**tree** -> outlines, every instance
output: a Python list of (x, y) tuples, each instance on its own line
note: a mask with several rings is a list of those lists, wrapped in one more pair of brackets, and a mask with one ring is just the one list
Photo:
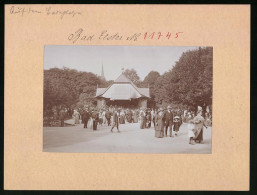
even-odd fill
[(95, 74), (87, 72), (82, 72), (66, 68), (61, 69), (53, 68), (48, 70), (44, 70), (44, 113), (48, 113), (46, 111), (54, 107), (58, 108), (63, 107), (69, 108), (68, 109), (76, 107), (80, 107), (86, 104), (94, 104), (95, 102), (94, 98), (96, 91), (97, 85), (107, 86), (107, 82), (96, 76)]
[(152, 72), (148, 72), (150, 73), (145, 77), (143, 81), (143, 84), (146, 88), (149, 84), (151, 96), (154, 96), (153, 90), (156, 80), (160, 77), (160, 73), (156, 71), (150, 71)]
[(211, 47), (201, 48), (200, 46), (199, 49), (190, 51), (184, 52), (173, 68), (169, 71), (165, 73), (158, 78), (154, 87), (155, 93), (155, 101), (162, 104), (168, 104), (172, 103), (178, 105), (185, 105), (196, 108), (197, 106), (201, 106), (204, 110), (208, 104), (211, 106), (212, 102), (212, 82), (213, 52)]
[(126, 69), (123, 73), (124, 75), (134, 83), (137, 84), (140, 82), (140, 78), (137, 73), (135, 69), (131, 68), (133, 69)]
[(155, 100), (155, 95), (156, 93), (154, 88), (156, 80), (160, 77), (160, 73), (156, 71), (151, 71), (144, 79), (142, 83), (141, 82), (140, 87), (147, 87), (149, 86), (150, 93), (150, 97), (151, 97), (149, 101), (148, 102), (149, 107), (155, 107), (156, 105), (155, 101), (154, 98)]
[(96, 92), (96, 87), (94, 86), (86, 86), (88, 87), (84, 87), (83, 92), (80, 94), (78, 103), (77, 104), (78, 107), (82, 107), (86, 105), (90, 105), (91, 106), (96, 104), (96, 101), (94, 97)]

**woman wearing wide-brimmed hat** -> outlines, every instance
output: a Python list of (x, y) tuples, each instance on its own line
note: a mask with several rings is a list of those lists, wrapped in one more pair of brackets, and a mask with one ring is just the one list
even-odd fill
[(204, 118), (202, 116), (202, 112), (200, 109), (198, 112), (197, 110), (197, 115), (195, 116), (193, 120), (194, 120), (195, 128), (195, 136), (194, 140), (197, 142), (201, 143), (203, 140), (203, 134)]
[(177, 133), (179, 130), (181, 124), (181, 120), (179, 116), (175, 116), (173, 122), (174, 126), (173, 124), (173, 130), (175, 131), (175, 135), (177, 135)]
[(156, 120), (155, 131), (155, 137), (160, 138), (164, 137), (163, 136), (164, 130), (164, 123), (163, 118), (164, 120), (164, 115), (163, 108), (160, 108), (159, 111), (156, 116)]

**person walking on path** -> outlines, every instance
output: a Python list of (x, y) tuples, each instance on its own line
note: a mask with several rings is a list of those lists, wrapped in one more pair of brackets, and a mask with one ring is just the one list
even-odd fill
[(102, 115), (103, 119), (103, 124), (106, 124), (107, 120), (105, 116), (106, 114), (106, 109), (103, 109)]
[(141, 109), (140, 114), (140, 129), (144, 129), (145, 128), (146, 120), (146, 116), (145, 109), (144, 111), (142, 107)]
[(113, 116), (113, 124), (112, 125), (111, 132), (113, 132), (113, 128), (116, 127), (118, 131), (118, 133), (120, 133), (119, 128), (119, 114), (115, 108), (115, 110)]
[(73, 115), (75, 119), (75, 123), (74, 121), (75, 124), (79, 124), (79, 112), (76, 110), (74, 110), (74, 114)]
[(189, 144), (195, 145), (195, 140), (194, 142), (195, 134), (194, 121), (193, 120), (189, 120), (188, 123), (187, 128), (188, 130)]
[(97, 122), (98, 124), (99, 115), (97, 111), (98, 110), (94, 110), (92, 113), (93, 125), (93, 130), (97, 130)]
[(166, 137), (167, 137), (168, 129), (169, 127), (170, 133), (170, 137), (173, 137), (172, 134), (173, 118), (173, 114), (170, 105), (169, 107), (168, 105), (167, 110), (164, 115), (165, 115), (164, 118), (165, 122), (164, 135)]
[(175, 116), (174, 119), (173, 123), (174, 123), (173, 129), (175, 132), (175, 136), (177, 136), (177, 132), (178, 132), (181, 125), (181, 121), (179, 116)]
[(121, 124), (125, 124), (125, 113), (122, 109), (120, 113), (120, 118), (119, 123)]
[(64, 123), (65, 115), (64, 109), (61, 109), (60, 114), (59, 112), (59, 116), (61, 123), (61, 127), (64, 127)]
[(135, 110), (134, 115), (134, 123), (138, 123), (139, 111), (137, 110)]
[(164, 133), (163, 134), (164, 128), (164, 117), (165, 115), (162, 108), (161, 107), (159, 111), (156, 115), (155, 131), (155, 137), (160, 138), (162, 138)]
[(198, 109), (197, 114), (194, 118), (193, 121), (194, 119), (195, 129), (195, 139), (194, 137), (195, 142), (201, 143), (203, 140), (203, 134), (204, 118), (202, 116), (202, 112), (203, 111), (199, 110)]
[(89, 115), (88, 108), (86, 108), (82, 115), (82, 120), (84, 124), (84, 128), (87, 128), (88, 121), (90, 116)]
[(107, 125), (110, 126), (111, 126), (111, 113), (108, 109), (105, 114), (105, 116), (107, 120)]

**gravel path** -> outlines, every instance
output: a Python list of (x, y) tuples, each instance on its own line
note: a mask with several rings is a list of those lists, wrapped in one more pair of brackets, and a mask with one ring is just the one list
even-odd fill
[(105, 125), (99, 126), (97, 131), (93, 131), (92, 129), (84, 129), (82, 124), (69, 127), (44, 127), (43, 148), (43, 152), (61, 152), (84, 153), (211, 153), (211, 136), (212, 128), (204, 129), (203, 136), (203, 143), (194, 145), (188, 144), (189, 140), (187, 133), (187, 125), (183, 123), (177, 136), (171, 137), (158, 138), (154, 137), (154, 128), (146, 129), (140, 129), (139, 124), (133, 123), (135, 124), (126, 124), (120, 125), (120, 129), (121, 133), (117, 133), (115, 128), (113, 133), (110, 132), (110, 128)]

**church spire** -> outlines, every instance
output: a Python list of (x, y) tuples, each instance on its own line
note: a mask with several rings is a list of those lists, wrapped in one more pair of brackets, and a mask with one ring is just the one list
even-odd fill
[(104, 71), (103, 64), (102, 62), (102, 68), (101, 77), (104, 81), (105, 80)]

